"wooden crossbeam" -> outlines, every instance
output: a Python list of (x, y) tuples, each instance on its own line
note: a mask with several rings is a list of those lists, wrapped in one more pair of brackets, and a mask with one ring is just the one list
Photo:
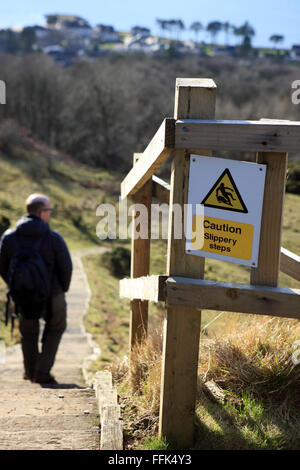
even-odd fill
[(300, 145), (300, 122), (294, 121), (263, 120), (259, 121), (222, 121), (187, 119), (178, 120), (166, 118), (136, 164), (121, 183), (121, 198), (132, 197), (151, 177), (166, 160), (174, 148), (179, 149), (192, 149), (196, 152), (202, 149), (251, 151), (258, 152), (292, 152), (299, 151)]
[(300, 121), (278, 121), (274, 120), (250, 121), (222, 121), (181, 119), (176, 121), (175, 126), (175, 149), (200, 149), (207, 148), (215, 150), (231, 150), (261, 152), (298, 152), (300, 148)]
[(243, 284), (227, 283), (215, 281), (203, 280), (180, 277), (161, 275), (147, 276), (134, 279), (124, 279), (120, 281), (120, 297), (131, 299), (136, 299), (152, 301), (156, 302), (161, 301), (165, 301), (167, 306), (184, 307), (193, 307), (200, 310), (203, 309), (241, 313), (258, 314), (300, 319), (300, 290), (296, 289), (281, 288), (265, 286), (258, 286)]
[(151, 177), (156, 171), (166, 160), (174, 148), (175, 120), (167, 117), (163, 122), (155, 135), (137, 162), (121, 183), (121, 198), (132, 197)]
[(165, 300), (165, 296), (164, 292), (165, 286), (165, 282), (168, 276), (162, 276), (154, 275), (152, 276), (145, 276), (137, 278), (128, 278), (122, 279), (119, 283), (119, 294), (121, 298), (126, 298), (132, 300), (136, 299), (140, 300), (144, 300), (156, 302)]
[(280, 270), (291, 277), (299, 281), (300, 281), (300, 257), (296, 255), (288, 250), (283, 248), (281, 248), (280, 266)]
[[(153, 174), (152, 179), (152, 197), (153, 197), (164, 203), (169, 204), (170, 189), (170, 185), (160, 178)], [(134, 164), (138, 163), (136, 162), (144, 155), (141, 153), (134, 153)]]
[(161, 179), (154, 175), (152, 177), (152, 196), (159, 200), (160, 202), (164, 203), (169, 204), (170, 192), (170, 185)]
[(201, 309), (218, 310), (233, 312), (258, 314), (300, 319), (300, 290), (262, 286), (248, 285), (198, 280), (186, 278), (175, 277), (166, 279), (166, 301), (167, 305), (180, 306), (191, 306)]

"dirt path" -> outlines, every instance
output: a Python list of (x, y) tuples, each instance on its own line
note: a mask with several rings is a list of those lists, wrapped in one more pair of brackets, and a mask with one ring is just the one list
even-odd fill
[(68, 327), (63, 336), (52, 372), (59, 385), (45, 386), (35, 384), (23, 379), (23, 363), (20, 345), (15, 346), (6, 351), (6, 363), (0, 365), (0, 450), (99, 450), (99, 419), (98, 408), (94, 392), (84, 380), (82, 371), (87, 358), (94, 352), (88, 335), (85, 331), (82, 320), (87, 310), (90, 295), (90, 291), (81, 261), (81, 255), (102, 253), (104, 248), (96, 248), (89, 250), (80, 251), (72, 253), (73, 265), (74, 269), (70, 289), (67, 295), (68, 313)]

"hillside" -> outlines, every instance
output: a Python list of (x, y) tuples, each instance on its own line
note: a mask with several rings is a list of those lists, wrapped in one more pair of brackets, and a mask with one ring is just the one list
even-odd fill
[(25, 211), (24, 202), (29, 193), (38, 192), (46, 193), (52, 199), (55, 209), (51, 223), (52, 228), (59, 231), (66, 239), (71, 249), (97, 244), (98, 240), (95, 229), (97, 222), (96, 207), (107, 199), (111, 200), (119, 195), (119, 176), (108, 171), (92, 168), (76, 161), (66, 154), (58, 151), (42, 142), (32, 138), (31, 133), (11, 120), (5, 120), (0, 123), (0, 169), (1, 173), (0, 192), (0, 199), (1, 215), (9, 218), (12, 226)]
[[(18, 219), (25, 213), (25, 200), (29, 194), (36, 192), (44, 193), (50, 197), (55, 209), (50, 222), (51, 228), (58, 231), (65, 239), (70, 250), (81, 249), (99, 245), (99, 241), (96, 235), (96, 226), (99, 220), (96, 214), (96, 207), (104, 201), (117, 199), (119, 192), (119, 176), (108, 171), (93, 168), (75, 161), (68, 155), (58, 151), (42, 142), (34, 139), (29, 131), (10, 120), (5, 120), (0, 122), (0, 219), (3, 229), (7, 227), (7, 220), (12, 228)], [(0, 279), (0, 313), (4, 312), (5, 284)], [(1, 329), (3, 317), (1, 313), (0, 338), (4, 335), (9, 342), (9, 331)]]

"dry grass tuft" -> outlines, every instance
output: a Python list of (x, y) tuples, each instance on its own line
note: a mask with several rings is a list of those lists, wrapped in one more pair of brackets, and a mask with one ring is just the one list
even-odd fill
[(246, 391), (263, 400), (280, 401), (291, 393), (295, 405), (300, 399), (300, 365), (295, 365), (292, 360), (293, 344), (300, 339), (300, 323), (296, 320), (286, 320), (275, 318), (259, 317), (254, 315), (250, 315), (238, 328), (234, 322), (233, 329), (223, 336), (205, 341), (201, 350), (201, 359), (199, 363), (199, 371), (204, 380), (212, 379), (224, 389), (229, 390), (240, 396)]
[(122, 415), (126, 424), (125, 431), (125, 444), (127, 449), (135, 448), (137, 444), (141, 444), (146, 439), (153, 439), (157, 436), (159, 416), (161, 369), (162, 339), (162, 335), (161, 331), (155, 330), (144, 340), (142, 344), (136, 346), (132, 352), (130, 361), (126, 356), (121, 363), (112, 364), (110, 368), (119, 392), (121, 405), (123, 410)]
[[(229, 402), (235, 407), (251, 407), (251, 397), (253, 397), (253, 412), (255, 416), (255, 406), (259, 406), (264, 412), (264, 419), (270, 414), (270, 422), (265, 429), (273, 427), (273, 422), (287, 423), (287, 436), (291, 425), (297, 424), (300, 399), (300, 365), (295, 365), (292, 360), (293, 344), (300, 339), (300, 323), (296, 321), (251, 315), (244, 317), (231, 314), (226, 322), (226, 328), (212, 338), (204, 336), (201, 340), (199, 367), (199, 400), (203, 393), (201, 383), (210, 380), (214, 381), (228, 394)], [(157, 437), (159, 417), (162, 341), (162, 330), (156, 330), (146, 338), (141, 345), (136, 346), (131, 358), (131, 367), (127, 358), (118, 364), (114, 364), (110, 368), (119, 391), (125, 426), (125, 441), (127, 450), (143, 444), (146, 438), (151, 439)], [(260, 419), (257, 415), (257, 427), (261, 426)], [(232, 420), (236, 419), (233, 413)]]

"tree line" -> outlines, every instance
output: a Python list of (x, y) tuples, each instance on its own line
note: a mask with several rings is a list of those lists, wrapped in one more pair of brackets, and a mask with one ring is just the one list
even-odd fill
[(217, 119), (258, 119), (262, 117), (299, 120), (299, 107), (292, 104), (290, 97), (291, 83), (298, 78), (298, 66), (294, 64), (270, 63), (263, 61), (253, 61), (250, 68), (234, 58), (222, 58), (191, 56), (171, 60), (166, 58), (152, 58), (138, 54), (126, 56), (107, 56), (93, 61), (81, 60), (67, 67), (62, 67), (43, 54), (36, 53), (21, 57), (13, 55), (0, 55), (1, 78), (6, 84), (6, 105), (0, 106), (0, 120), (13, 119), (31, 131), (34, 137), (72, 156), (79, 161), (90, 165), (127, 172), (132, 165), (133, 152), (143, 152), (165, 117), (173, 117), (175, 82), (177, 77), (212, 77), (218, 85)]
[[(178, 40), (179, 34), (185, 30), (191, 30), (195, 35), (196, 42), (199, 42), (200, 33), (202, 32), (210, 34), (211, 39), (211, 43), (216, 43), (221, 32), (225, 33), (225, 44), (228, 45), (230, 36), (234, 35), (242, 39), (242, 44), (251, 43), (251, 39), (255, 36), (256, 32), (252, 25), (247, 21), (240, 26), (235, 26), (228, 21), (224, 22), (218, 21), (212, 21), (205, 25), (199, 21), (195, 21), (189, 26), (185, 26), (184, 22), (180, 19), (155, 19), (162, 33), (169, 32), (170, 35), (175, 33)], [(284, 36), (280, 34), (274, 34), (268, 39), (276, 45), (284, 41)]]

